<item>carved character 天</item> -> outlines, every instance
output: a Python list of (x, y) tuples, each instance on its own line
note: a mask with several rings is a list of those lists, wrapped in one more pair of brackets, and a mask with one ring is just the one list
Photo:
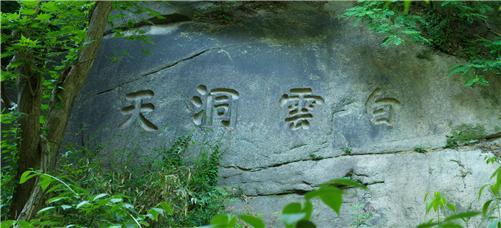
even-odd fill
[(127, 128), (137, 119), (140, 125), (144, 130), (149, 131), (154, 131), (158, 130), (158, 127), (150, 121), (144, 116), (145, 113), (149, 113), (153, 111), (156, 107), (151, 103), (144, 103), (142, 100), (152, 98), (154, 95), (153, 91), (149, 90), (143, 90), (139, 91), (126, 94), (126, 100), (131, 102), (133, 104), (121, 108), (122, 114), (129, 117), (118, 127), (121, 129)]
[(303, 129), (309, 129), (310, 125), (310, 122), (313, 117), (312, 112), (315, 106), (324, 104), (324, 100), (321, 96), (313, 95), (312, 88), (294, 88), (289, 90), (289, 94), (283, 94), (280, 100), (280, 104), (282, 107), (287, 106), (288, 114), (284, 121), (288, 124), (290, 129), (294, 130)]

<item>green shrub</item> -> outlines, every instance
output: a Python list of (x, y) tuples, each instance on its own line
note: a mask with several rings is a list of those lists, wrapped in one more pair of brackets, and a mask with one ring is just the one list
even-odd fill
[(97, 227), (117, 225), (128, 226), (146, 226), (154, 224), (163, 227), (187, 227), (198, 226), (209, 223), (211, 218), (223, 210), (227, 195), (224, 190), (216, 186), (217, 182), (219, 160), (221, 153), (219, 146), (204, 142), (200, 147), (200, 152), (196, 161), (190, 163), (183, 159), (189, 146), (195, 144), (189, 135), (176, 140), (170, 148), (159, 150), (159, 158), (137, 170), (133, 164), (114, 169), (106, 169), (102, 167), (97, 159), (99, 152), (84, 149), (66, 151), (61, 160), (59, 168), (54, 175), (37, 171), (26, 172), (21, 179), (21, 183), (33, 177), (39, 177), (42, 188), (47, 191), (49, 197), (45, 206), (32, 221), (20, 222), (37, 226), (60, 226), (73, 225), (91, 227)]

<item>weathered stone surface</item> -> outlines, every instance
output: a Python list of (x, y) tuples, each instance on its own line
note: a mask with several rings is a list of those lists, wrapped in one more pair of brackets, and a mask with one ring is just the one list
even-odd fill
[[(123, 150), (134, 151), (138, 162), (155, 157), (154, 148), (169, 146), (176, 136), (193, 133), (196, 137), (221, 140), (225, 149), (222, 160), (221, 184), (241, 188), (250, 199), (248, 206), (258, 211), (277, 211), (286, 200), (327, 180), (349, 174), (371, 185), (363, 203), (374, 209), (378, 217), (372, 224), (378, 226), (414, 225), (423, 217), (422, 198), (425, 191), (447, 191), (458, 203), (464, 197), (470, 197), (492, 169), (484, 165), (479, 150), (440, 150), (445, 144), (446, 136), (454, 126), (465, 123), (483, 125), (490, 134), (501, 128), (501, 83), (495, 80), (486, 88), (465, 88), (460, 79), (447, 77), (449, 68), (462, 60), (431, 51), (421, 46), (381, 47), (381, 38), (361, 27), (353, 27), (350, 21), (341, 20), (336, 17), (349, 3), (312, 4), (308, 3), (282, 3), (278, 10), (262, 10), (238, 16), (223, 24), (195, 21), (141, 27), (151, 39), (152, 44), (106, 37), (86, 86), (76, 102), (66, 141), (85, 146), (101, 145), (104, 160), (112, 164), (122, 158)], [(294, 122), (287, 113), (296, 93), (301, 94), (307, 122)], [(166, 14), (193, 16), (198, 8), (190, 4), (177, 3), (175, 8), (160, 8)], [(433, 151), (426, 154), (411, 152), (417, 146)], [(329, 215), (322, 224), (327, 227), (333, 217)], [(204, 106), (212, 115), (200, 112)], [(351, 149), (351, 155), (345, 155), (346, 147)], [(226, 111), (224, 104), (227, 99), (229, 105)], [(242, 209), (245, 204), (234, 204)]]
[[(243, 200), (234, 201), (228, 209), (235, 211), (242, 211), (262, 215), (273, 228), (279, 225), (281, 208), (288, 203), (295, 201), (301, 202), (301, 193), (309, 190), (327, 180), (338, 177), (349, 176), (364, 183), (369, 187), (367, 191), (349, 191), (339, 217), (335, 216), (334, 212), (317, 202), (315, 209), (319, 208), (314, 215), (314, 221), (321, 227), (341, 227), (354, 226), (357, 216), (366, 218), (362, 223), (367, 226), (386, 227), (414, 227), (430, 218), (425, 215), (425, 204), (423, 200), (426, 192), (442, 192), (447, 199), (458, 206), (458, 210), (478, 210), (485, 200), (477, 200), (477, 193), (481, 186), (489, 182), (490, 175), (497, 167), (493, 165), (487, 165), (484, 161), (484, 157), (493, 154), (474, 147), (468, 147), (457, 150), (449, 149), (441, 149), (423, 153), (409, 151), (382, 155), (378, 154), (348, 155), (316, 161), (302, 161), (256, 171), (234, 173), (230, 170), (224, 169), (222, 182), (229, 185), (234, 185), (233, 189), (244, 194)], [(493, 145), (501, 152), (501, 139)]]

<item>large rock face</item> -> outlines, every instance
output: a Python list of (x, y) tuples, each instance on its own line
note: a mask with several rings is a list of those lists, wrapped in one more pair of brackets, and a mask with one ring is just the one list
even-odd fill
[[(483, 162), (483, 153), (499, 149), (499, 142), (493, 141), (487, 151), (472, 146), (456, 150), (442, 150), (447, 135), (454, 126), (465, 123), (482, 125), (489, 134), (499, 130), (501, 103), (500, 82), (494, 82), (487, 88), (465, 88), (460, 79), (447, 77), (448, 68), (461, 61), (419, 46), (381, 47), (381, 38), (361, 27), (353, 27), (351, 22), (336, 18), (348, 3), (286, 3), (249, 12), (236, 11), (227, 21), (211, 21), (198, 12), (204, 5), (179, 3), (158, 8), (167, 14), (188, 17), (200, 15), (198, 20), (142, 27), (152, 43), (107, 37), (104, 41), (88, 81), (76, 102), (68, 132), (68, 141), (87, 146), (101, 145), (105, 160), (114, 163), (123, 149), (137, 152), (137, 161), (154, 158), (154, 149), (167, 146), (178, 136), (189, 133), (222, 141), (225, 150), (221, 165), (221, 184), (239, 190), (248, 200), (233, 202), (229, 208), (235, 211), (251, 211), (265, 216), (270, 224), (277, 224), (277, 214), (283, 205), (323, 182), (333, 178), (348, 176), (368, 184), (369, 191), (354, 193), (339, 218), (323, 206), (315, 219), (321, 227), (331, 227), (335, 224), (352, 225), (353, 216), (370, 214), (364, 223), (371, 226), (384, 227), (412, 226), (424, 220), (423, 195), (428, 191), (443, 191), (464, 208), (477, 205), (464, 205), (474, 201), (475, 193), (494, 169)], [(424, 154), (413, 152), (417, 146), (430, 151)]]

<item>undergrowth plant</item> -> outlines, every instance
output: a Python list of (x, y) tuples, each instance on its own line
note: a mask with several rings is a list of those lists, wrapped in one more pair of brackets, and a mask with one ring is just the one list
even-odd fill
[(92, 227), (103, 226), (112, 227), (149, 226), (152, 222), (157, 221), (160, 215), (164, 216), (172, 214), (172, 209), (169, 203), (165, 202), (159, 203), (154, 207), (142, 214), (130, 203), (126, 196), (119, 194), (112, 195), (105, 193), (94, 194), (69, 180), (64, 180), (58, 177), (38, 171), (27, 171), (22, 174), (20, 181), (20, 185), (31, 179), (38, 177), (38, 183), (40, 188), (50, 196), (46, 201), (45, 207), (38, 211), (36, 218), (28, 221), (20, 220), (11, 220), (3, 221), (1, 227)]
[(1, 127), (1, 141), (0, 139), (1, 147), (1, 192), (0, 201), (1, 219), (5, 220), (8, 213), (10, 203), (12, 199), (13, 191), (16, 184), (15, 175), (16, 177), (17, 163), (17, 134), (18, 130), (17, 125), (17, 112), (6, 112), (4, 107), (0, 115)]
[(456, 212), (456, 206), (448, 201), (442, 193), (436, 191), (432, 196), (428, 193), (425, 194), (426, 208), (426, 215), (433, 209), (436, 216), (436, 218), (431, 219), (424, 223), (418, 225), (418, 228), (436, 227), (451, 228), (462, 228), (464, 223), (468, 227), (469, 220), (480, 215), (481, 219), (480, 227), (497, 228), (501, 227), (501, 165), (500, 158), (495, 156), (485, 158), (488, 164), (496, 165), (496, 169), (489, 179), (495, 181), (492, 183), (487, 183), (481, 187), (478, 193), (478, 200), (480, 200), (483, 193), (487, 191), (488, 195), (486, 200), (482, 205), (482, 211), (472, 211)]
[[(33, 170), (24, 173), (21, 179), (21, 184), (32, 178), (38, 177), (40, 186), (49, 196), (44, 207), (38, 213), (35, 219), (28, 221), (4, 221), (1, 227), (9, 227), (16, 224), (21, 227), (28, 226), (54, 226), (59, 227), (71, 225), (89, 227), (128, 227), (149, 226), (153, 225), (163, 227), (192, 227), (209, 223), (211, 218), (223, 210), (227, 195), (224, 190), (216, 186), (217, 182), (219, 159), (222, 154), (218, 144), (206, 142), (194, 142), (190, 136), (184, 136), (177, 139), (170, 148), (158, 150), (159, 156), (151, 163), (143, 164), (141, 169), (137, 169), (132, 165), (113, 169), (103, 168), (97, 158), (99, 152), (84, 149), (67, 151), (63, 156), (60, 162), (59, 170), (55, 174), (44, 173)], [(189, 146), (195, 144), (199, 149), (197, 158), (191, 162), (184, 159)]]

